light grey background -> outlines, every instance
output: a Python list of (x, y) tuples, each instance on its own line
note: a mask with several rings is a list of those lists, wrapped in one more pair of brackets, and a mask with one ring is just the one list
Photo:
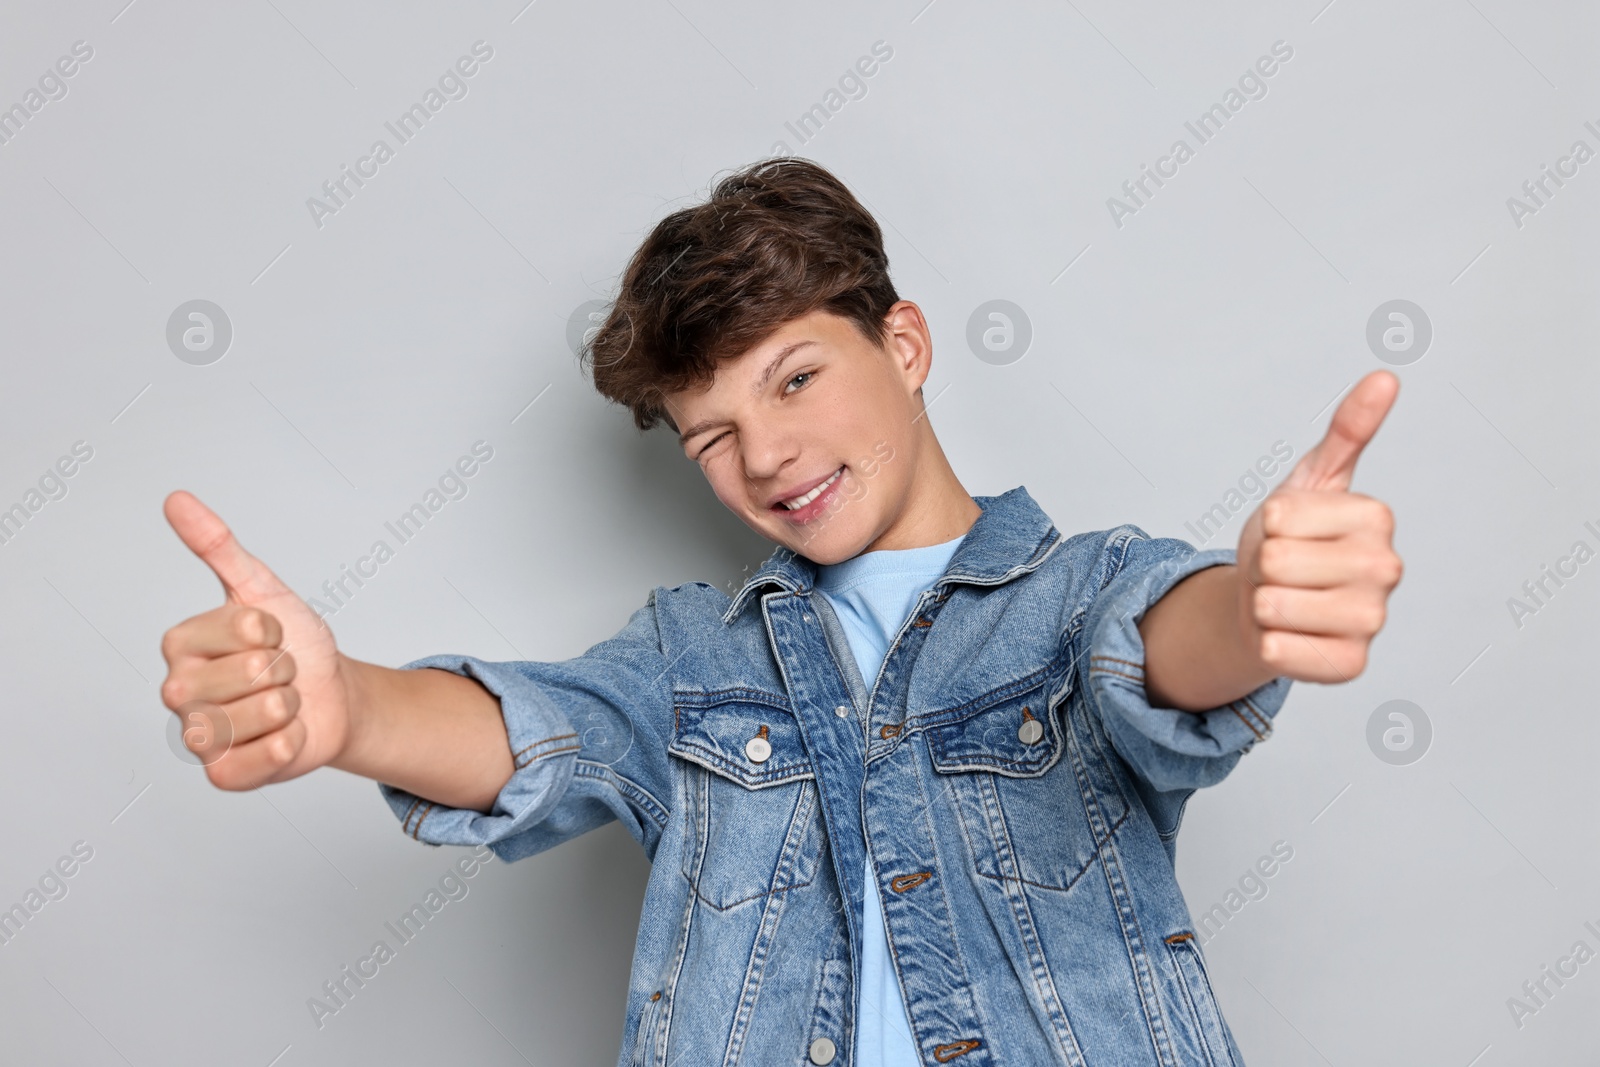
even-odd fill
[[(1401, 297), (1425, 308), (1434, 332), (1352, 486), (1391, 504), (1406, 570), (1365, 674), (1345, 686), (1296, 685), (1272, 738), (1189, 806), (1178, 873), (1198, 917), (1280, 839), (1295, 855), (1206, 946), (1218, 994), (1250, 1064), (1578, 1064), (1594, 1050), (1600, 962), (1589, 962), (1519, 1028), (1506, 1001), (1600, 925), (1594, 647), (1600, 564), (1592, 561), (1518, 628), (1506, 603), (1600, 521), (1594, 442), (1597, 159), (1518, 226), (1506, 201), (1600, 124), (1594, 5), (1486, 0), (1190, 4), (817, 3), (798, 8), (709, 2), (393, 4), (110, 2), (5, 6), (0, 106), (10, 106), (79, 39), (95, 54), (0, 152), (4, 389), (0, 393), (0, 507), (11, 507), (79, 439), (95, 455), (0, 553), (0, 660), (5, 672), (0, 907), (19, 901), (77, 840), (95, 854), (0, 954), (0, 1059), (28, 1064), (612, 1064), (647, 864), (616, 823), (514, 866), (493, 863), (320, 1031), (305, 1005), (466, 852), (409, 841), (370, 781), (330, 770), (247, 794), (221, 793), (167, 748), (159, 635), (220, 601), (218, 583), (163, 522), (162, 497), (189, 488), (305, 597), (358, 556), (478, 438), (495, 459), (332, 620), (347, 653), (391, 665), (436, 651), (561, 660), (618, 630), (652, 585), (703, 579), (734, 588), (770, 549), (724, 511), (663, 430), (645, 436), (591, 391), (564, 339), (574, 309), (609, 295), (628, 254), (662, 214), (702, 198), (715, 175), (787, 147), (845, 179), (883, 223), (897, 287), (926, 310), (936, 341), (929, 414), (966, 488), (983, 495), (1024, 484), (1067, 533), (1129, 523), (1177, 537), (1280, 438), (1301, 455), (1321, 437), (1336, 397), (1380, 363), (1364, 340), (1371, 311)], [(480, 39), (495, 50), (468, 86), (320, 229), (305, 204)], [(1294, 57), (1134, 215), (1115, 225), (1106, 203), (1280, 39)], [(208, 367), (181, 362), (165, 343), (168, 315), (192, 299), (213, 300), (232, 320), (232, 348)], [(1423, 760), (1392, 767), (1367, 748), (1367, 717), (1388, 699), (1415, 701), (1434, 726)], [(1026, 356), (1004, 366), (982, 361), (964, 343), (969, 315), (993, 298), (1025, 308), (1034, 336)], [(894, 54), (806, 144), (785, 129), (880, 39)], [(1235, 545), (1245, 509), (1207, 547)]]

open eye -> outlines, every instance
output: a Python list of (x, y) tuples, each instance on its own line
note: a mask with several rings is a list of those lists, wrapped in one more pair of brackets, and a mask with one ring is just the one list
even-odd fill
[[(801, 378), (815, 377), (815, 372), (806, 371), (808, 372), (800, 372), (789, 379), (785, 386), (791, 385), (797, 380)], [(786, 387), (786, 395), (789, 392)]]

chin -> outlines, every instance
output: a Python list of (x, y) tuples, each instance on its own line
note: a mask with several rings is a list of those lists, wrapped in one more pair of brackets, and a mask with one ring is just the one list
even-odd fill
[(860, 554), (865, 544), (865, 540), (849, 531), (842, 529), (819, 530), (815, 533), (793, 531), (785, 543), (794, 551), (820, 565), (829, 565), (850, 559)]

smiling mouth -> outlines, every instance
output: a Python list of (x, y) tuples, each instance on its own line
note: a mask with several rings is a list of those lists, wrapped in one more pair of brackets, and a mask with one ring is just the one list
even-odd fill
[(830, 477), (807, 492), (791, 499), (782, 501), (776, 506), (777, 510), (799, 511), (812, 503), (838, 481), (844, 469), (841, 465)]

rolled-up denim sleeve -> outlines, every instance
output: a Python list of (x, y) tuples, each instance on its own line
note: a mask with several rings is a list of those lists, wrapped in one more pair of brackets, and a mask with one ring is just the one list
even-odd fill
[(449, 807), (380, 781), (380, 793), (411, 838), (430, 844), (487, 845), (500, 860), (509, 862), (536, 854), (617, 818), (652, 858), (667, 820), (671, 794), (666, 745), (673, 715), (672, 686), (661, 645), (652, 596), (620, 632), (573, 659), (555, 662), (492, 662), (466, 655), (432, 655), (403, 665), (402, 669), (438, 668), (475, 679), (499, 700), (515, 770), (487, 812)]
[(1148, 609), (1183, 579), (1206, 567), (1236, 563), (1235, 549), (1198, 550), (1179, 538), (1152, 539), (1135, 525), (1113, 530), (1107, 542), (1107, 567), (1113, 575), (1099, 591), (1088, 611), (1083, 630), (1088, 636), (1086, 654), (1080, 656), (1078, 669), (1086, 695), (1118, 753), (1154, 790), (1190, 790), (1217, 783), (1231, 771), (1244, 752), (1271, 734), (1273, 720), (1286, 699), (1292, 679), (1281, 676), (1222, 706), (1199, 712), (1151, 706), (1145, 690), (1145, 646), (1137, 624)]

